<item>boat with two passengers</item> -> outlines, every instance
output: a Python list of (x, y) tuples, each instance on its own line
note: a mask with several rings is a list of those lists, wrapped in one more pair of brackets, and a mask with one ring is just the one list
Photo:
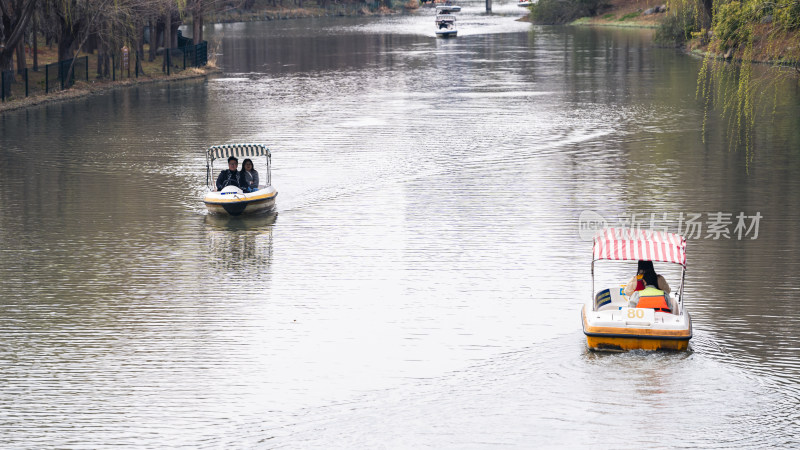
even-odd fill
[[(274, 207), (278, 191), (271, 184), (271, 153), (268, 147), (262, 144), (245, 143), (243, 144), (231, 144), (212, 146), (206, 150), (207, 174), (207, 191), (204, 196), (204, 202), (209, 212), (236, 216), (244, 214), (250, 214), (268, 211)], [(265, 165), (261, 166), (254, 162), (256, 169), (264, 178), (260, 180), (257, 190), (250, 192), (245, 192), (237, 186), (226, 186), (220, 190), (216, 190), (216, 176), (213, 166), (214, 161), (218, 159), (226, 160), (232, 156), (239, 158), (255, 158), (264, 157)]]
[[(583, 331), (586, 336), (588, 349), (606, 351), (651, 350), (686, 350), (692, 335), (691, 318), (683, 303), (683, 297), (686, 268), (686, 240), (678, 234), (640, 229), (618, 228), (607, 228), (598, 232), (593, 240), (592, 281), (592, 296), (583, 306), (581, 312)], [(656, 292), (652, 298), (640, 294), (641, 299), (635, 307), (631, 307), (623, 289), (618, 286), (602, 286), (595, 292), (595, 262), (602, 260), (623, 261), (649, 261), (676, 264), (681, 267), (681, 283), (672, 295), (661, 296)]]
[(448, 38), (457, 36), (456, 21), (456, 17), (451, 14), (437, 14), (435, 22), (435, 32), (438, 37)]

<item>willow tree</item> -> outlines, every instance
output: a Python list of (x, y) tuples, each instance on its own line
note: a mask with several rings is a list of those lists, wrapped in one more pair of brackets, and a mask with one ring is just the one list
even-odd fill
[(115, 0), (111, 2), (101, 2), (96, 11), (96, 15), (90, 28), (91, 33), (96, 39), (98, 55), (97, 62), (97, 76), (109, 76), (112, 58), (124, 45), (131, 44), (131, 48), (135, 48), (136, 36), (136, 7), (139, 3), (128, 0)]
[[(778, 81), (789, 75), (795, 76), (800, 68), (800, 0), (670, 0), (670, 16), (664, 23), (674, 27), (672, 34), (678, 40), (682, 34), (692, 39), (688, 46), (702, 49), (705, 54), (698, 79), (697, 96), (705, 102), (704, 133), (710, 109), (715, 108), (720, 112), (726, 124), (730, 149), (745, 148), (748, 169), (753, 157), (754, 126), (760, 106), (767, 107), (761, 99), (772, 99), (773, 107), (777, 100)], [(777, 69), (758, 76), (753, 66), (756, 60), (770, 63)], [(771, 88), (771, 95), (766, 95)]]
[(80, 45), (89, 36), (89, 25), (91, 12), (89, 8), (88, 0), (42, 0), (46, 2), (48, 8), (54, 15), (58, 29), (58, 57), (59, 61), (69, 60), (73, 58), (75, 52)]
[(13, 55), (23, 39), (33, 16), (36, 0), (0, 0), (0, 20), (3, 24), (0, 27), (0, 72), (12, 69)]
[[(210, 9), (213, 4), (213, 0), (189, 0), (186, 4), (186, 9), (190, 12), (192, 19), (193, 40), (194, 44), (198, 44), (203, 41), (203, 26), (205, 13)], [(252, 8), (252, 4), (250, 4), (250, 8)]]

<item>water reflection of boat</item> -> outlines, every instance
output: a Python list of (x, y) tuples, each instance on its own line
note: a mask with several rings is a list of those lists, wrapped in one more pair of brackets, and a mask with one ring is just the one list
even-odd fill
[(448, 14), (440, 14), (436, 16), (435, 24), (436, 26), (436, 33), (437, 37), (453, 37), (457, 36), (456, 19), (454, 15)]
[(444, 5), (437, 5), (436, 8), (437, 14), (447, 14), (451, 13), (460, 12), (461, 11), (461, 7), (457, 5), (446, 4)]
[(207, 260), (203, 262), (216, 273), (236, 273), (249, 272), (249, 282), (257, 282), (258, 277), (267, 275), (272, 260), (273, 244), (273, 225), (278, 214), (268, 213), (233, 217), (228, 215), (216, 214), (205, 215), (205, 239), (203, 247)]
[[(236, 216), (243, 214), (251, 214), (265, 211), (274, 207), (277, 191), (271, 184), (271, 151), (263, 144), (230, 144), (210, 147), (206, 152), (207, 170), (207, 183), (208, 191), (204, 197), (204, 202), (209, 212), (226, 214)], [(236, 186), (226, 186), (221, 191), (216, 190), (213, 165), (214, 160), (222, 158), (226, 159), (231, 156), (239, 158), (265, 156), (266, 165), (256, 169), (265, 174), (265, 183), (259, 185), (258, 190), (251, 192), (244, 192)]]
[(277, 212), (271, 211), (267, 211), (262, 213), (236, 216), (231, 216), (227, 214), (209, 214), (204, 216), (205, 223), (219, 229), (234, 231), (241, 231), (257, 229), (273, 225), (276, 221), (278, 216)]
[[(592, 269), (592, 287), (593, 297), (583, 307), (581, 312), (584, 332), (587, 338), (587, 345), (591, 350), (622, 351), (638, 349), (647, 350), (686, 350), (692, 335), (691, 319), (683, 304), (683, 290), (686, 270), (685, 249), (686, 241), (681, 235), (637, 229), (609, 228), (601, 231), (594, 237)], [(599, 260), (635, 261), (639, 260), (663, 262), (678, 264), (682, 267), (680, 285), (674, 297), (666, 296), (667, 308), (661, 308), (641, 306), (633, 308), (629, 307), (629, 300), (619, 287), (603, 288), (595, 293), (594, 286), (594, 265)], [(643, 297), (659, 300), (660, 296), (656, 292), (654, 297)], [(639, 305), (644, 303), (641, 299)]]

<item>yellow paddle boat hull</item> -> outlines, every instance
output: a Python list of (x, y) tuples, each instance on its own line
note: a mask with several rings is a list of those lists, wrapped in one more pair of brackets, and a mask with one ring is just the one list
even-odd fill
[[(629, 325), (615, 317), (608, 317), (609, 314), (600, 314), (596, 311), (590, 313), (595, 317), (587, 317), (587, 308), (585, 304), (581, 312), (584, 333), (587, 339), (587, 348), (597, 351), (661, 350), (684, 351), (688, 349), (689, 341), (692, 337), (691, 319), (687, 311), (679, 317), (672, 314), (658, 312), (653, 315), (663, 320), (660, 324), (671, 324), (670, 328), (654, 323), (645, 327)], [(612, 321), (619, 321), (618, 325), (612, 324)], [(599, 313), (607, 313), (606, 310)]]
[(209, 212), (219, 214), (226, 214), (234, 216), (264, 212), (274, 208), (277, 195), (277, 191), (270, 185), (255, 192), (248, 193), (244, 193), (234, 187), (237, 192), (226, 192), (227, 188), (221, 191), (208, 192), (204, 198), (204, 202)]

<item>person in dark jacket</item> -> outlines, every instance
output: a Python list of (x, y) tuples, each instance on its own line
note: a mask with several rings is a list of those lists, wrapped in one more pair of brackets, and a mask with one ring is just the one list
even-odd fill
[(231, 155), (228, 159), (228, 169), (222, 170), (216, 181), (216, 185), (218, 192), (227, 186), (235, 186), (243, 190), (247, 185), (241, 177), (241, 172), (237, 170), (238, 166), (238, 159)]

